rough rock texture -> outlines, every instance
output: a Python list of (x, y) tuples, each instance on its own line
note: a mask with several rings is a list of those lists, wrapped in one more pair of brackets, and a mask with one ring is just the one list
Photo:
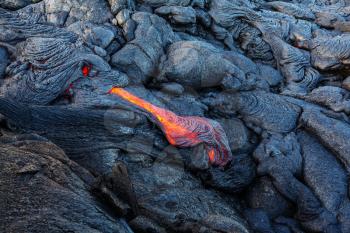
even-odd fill
[(114, 216), (107, 213), (91, 194), (89, 190), (92, 184), (94, 177), (86, 170), (70, 160), (61, 149), (52, 143), (36, 135), (6, 135), (1, 137), (0, 158), (1, 162), (0, 197), (1, 202), (0, 206), (2, 210), (0, 216), (0, 231), (5, 232), (71, 232), (75, 231), (82, 232), (132, 232), (124, 221), (119, 219)]
[[(125, 33), (130, 33), (127, 31), (131, 30), (132, 34), (128, 40), (129, 42), (119, 51), (112, 56), (111, 64), (123, 71), (128, 75), (133, 83), (146, 83), (150, 76), (154, 75), (158, 63), (160, 58), (163, 55), (165, 47), (176, 41), (177, 38), (169, 25), (167, 25), (165, 20), (155, 15), (142, 12), (136, 12), (125, 24)], [(134, 22), (135, 25), (132, 28), (128, 27), (128, 22)]]
[(40, 1), (40, 0), (35, 1), (31, 0), (5, 0), (0, 4), (2, 4), (1, 7), (7, 9), (13, 10), (17, 10), (22, 8), (33, 3)]
[(254, 84), (254, 78), (249, 79), (245, 77), (245, 73), (223, 56), (222, 52), (208, 43), (197, 41), (193, 41), (189, 42), (185, 41), (181, 41), (172, 44), (169, 48), (166, 58), (164, 58), (164, 63), (160, 65), (161, 72), (158, 79), (162, 81), (174, 81), (183, 85), (189, 86), (195, 89), (199, 89), (207, 87), (223, 86), (223, 88), (230, 89), (241, 89), (248, 88)]
[[(312, 233), (350, 233), (349, 173), (350, 169), (350, 91), (350, 4), (343, 0), (258, 1), (240, 0), (58, 0), (27, 1), (5, 0), (0, 2), (0, 125), (0, 140), (0, 232), (139, 232), (144, 233), (203, 232)], [(208, 142), (199, 137), (210, 132), (217, 138), (225, 134), (225, 149), (233, 158), (223, 166), (209, 163), (216, 153), (222, 154), (222, 146), (208, 153)], [(185, 129), (175, 122), (171, 114), (158, 117), (155, 125), (154, 113), (146, 113), (147, 103), (190, 119), (209, 119), (210, 125), (197, 124), (195, 120)], [(165, 116), (172, 133), (197, 141), (186, 148), (174, 143), (159, 122), (164, 123)], [(113, 87), (120, 88), (145, 101), (143, 107), (109, 92)]]

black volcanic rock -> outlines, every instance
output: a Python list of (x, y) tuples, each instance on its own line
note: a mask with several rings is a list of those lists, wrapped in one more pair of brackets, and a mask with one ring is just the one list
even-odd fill
[(66, 232), (70, 231), (89, 232), (124, 232), (126, 233), (131, 231), (125, 222), (107, 213), (96, 200), (89, 191), (94, 178), (88, 171), (69, 159), (62, 150), (52, 143), (38, 136), (32, 135), (1, 136), (0, 157), (1, 163), (0, 180), (1, 185), (0, 192), (0, 205), (1, 209), (0, 218), (0, 232)]
[[(85, 0), (38, 1), (2, 0), (0, 6), (0, 132), (7, 131), (0, 139), (0, 199), (0, 225), (7, 232), (89, 232), (138, 232), (146, 233), (203, 232), (350, 233), (350, 209), (348, 180), (350, 161), (350, 100), (350, 48), (350, 4), (342, 0), (259, 1), (241, 0)], [(223, 166), (211, 166), (212, 157), (224, 146), (233, 159)], [(160, 114), (140, 99), (195, 121), (183, 122), (170, 113)], [(110, 94), (112, 90), (125, 90), (138, 98)], [(203, 124), (203, 117), (219, 122), (222, 127)], [(182, 135), (174, 143), (170, 135)], [(211, 135), (216, 140), (208, 140), (204, 135)], [(191, 128), (196, 133), (185, 131)]]

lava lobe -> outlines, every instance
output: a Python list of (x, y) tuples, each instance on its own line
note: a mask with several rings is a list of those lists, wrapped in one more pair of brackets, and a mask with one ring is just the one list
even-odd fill
[(122, 88), (114, 87), (108, 92), (118, 96), (139, 108), (147, 113), (146, 116), (150, 118), (153, 122), (157, 124), (165, 135), (168, 141), (171, 145), (184, 148), (187, 147), (192, 147), (197, 145), (203, 143), (206, 149), (210, 164), (223, 167), (230, 161), (232, 160), (232, 155), (228, 143), (227, 137), (221, 125), (217, 122), (213, 120), (201, 117), (193, 116), (179, 116), (172, 112), (163, 108), (158, 107), (134, 95)]

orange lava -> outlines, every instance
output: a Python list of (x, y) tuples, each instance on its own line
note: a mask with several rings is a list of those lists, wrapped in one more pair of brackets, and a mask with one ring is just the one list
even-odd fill
[(179, 116), (168, 110), (156, 106), (134, 95), (122, 88), (114, 87), (108, 92), (115, 95), (116, 95), (149, 113), (155, 122), (162, 130), (170, 144), (179, 147), (191, 147), (202, 143), (204, 144), (208, 155), (209, 161), (212, 165), (221, 166), (225, 166), (230, 161), (232, 156), (226, 135), (220, 124), (213, 120), (201, 117), (191, 116)]

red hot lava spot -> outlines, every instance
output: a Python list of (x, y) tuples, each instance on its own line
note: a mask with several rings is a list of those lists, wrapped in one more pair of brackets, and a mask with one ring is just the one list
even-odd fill
[(91, 69), (91, 65), (84, 65), (82, 68), (82, 73), (84, 77), (87, 77), (89, 74)]

